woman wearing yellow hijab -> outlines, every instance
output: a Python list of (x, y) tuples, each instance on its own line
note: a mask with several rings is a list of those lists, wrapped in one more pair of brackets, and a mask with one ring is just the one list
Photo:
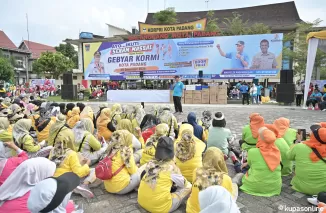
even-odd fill
[(200, 140), (194, 136), (194, 132), (193, 127), (189, 124), (182, 124), (180, 128), (180, 133), (178, 138), (175, 142), (175, 148), (176, 164), (180, 169), (183, 175), (188, 181), (192, 183), (193, 181), (193, 171), (197, 168), (202, 166), (202, 154), (204, 151), (206, 147), (205, 143)]
[(92, 121), (92, 131), (91, 133), (95, 132), (94, 131), (94, 113), (91, 107), (89, 106), (85, 106), (85, 108), (81, 111), (80, 115), (80, 119), (88, 118), (89, 119)]
[(72, 110), (71, 116), (67, 121), (67, 125), (71, 128), (73, 128), (80, 119), (80, 111), (79, 107), (74, 107)]
[(157, 145), (159, 137), (166, 136), (168, 135), (169, 128), (167, 124), (160, 124), (156, 126), (156, 128), (155, 133), (147, 140), (145, 148), (143, 149), (142, 156), (140, 160), (140, 165), (143, 165), (147, 163), (151, 160), (154, 159)]
[(110, 140), (112, 133), (109, 129), (108, 126), (111, 120), (110, 118), (111, 110), (109, 108), (106, 108), (102, 109), (100, 114), (98, 118), (97, 119), (96, 123), (98, 134), (99, 137), (103, 137), (106, 141)]
[(10, 124), (8, 118), (6, 117), (0, 117), (0, 141), (5, 142), (13, 141), (12, 140), (12, 132), (10, 132), (8, 131), (9, 125)]
[(194, 170), (193, 175), (193, 179), (194, 181), (191, 194), (187, 202), (187, 206), (186, 213), (196, 213), (200, 211), (199, 198), (199, 192), (202, 191), (211, 186), (217, 185), (221, 185), (223, 187), (232, 194), (233, 198), (236, 200), (238, 192), (238, 188), (236, 184), (233, 184), (231, 179), (228, 175), (228, 172), (226, 164), (224, 160), (224, 156), (223, 152), (219, 149), (215, 147), (209, 147), (205, 153), (203, 159), (203, 167)]

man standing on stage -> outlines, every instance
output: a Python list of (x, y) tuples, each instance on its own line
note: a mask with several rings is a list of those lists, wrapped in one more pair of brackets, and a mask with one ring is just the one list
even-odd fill
[(240, 91), (242, 94), (242, 103), (244, 106), (245, 102), (245, 98), (247, 102), (247, 105), (249, 105), (249, 92), (248, 94), (249, 88), (246, 82), (244, 82), (240, 87)]
[(183, 93), (184, 85), (180, 80), (180, 78), (179, 76), (175, 76), (175, 81), (176, 81), (173, 86), (173, 98), (175, 109), (175, 113), (179, 113), (182, 114), (182, 109), (181, 98)]

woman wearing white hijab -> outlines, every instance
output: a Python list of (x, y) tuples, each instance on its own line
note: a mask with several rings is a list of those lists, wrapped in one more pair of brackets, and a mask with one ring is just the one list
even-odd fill
[(232, 196), (225, 188), (221, 186), (215, 185), (216, 186), (211, 186), (204, 190), (199, 193), (199, 201), (200, 205), (201, 213), (210, 213), (214, 212), (225, 213), (240, 213), (240, 211)]
[(47, 159), (39, 157), (37, 158), (29, 159), (20, 164), (16, 169), (0, 187), (0, 212), (21, 213), (27, 213), (31, 212), (27, 209), (27, 201), (30, 194), (30, 190), (38, 183), (43, 180), (49, 177), (53, 176), (56, 168), (56, 164)]

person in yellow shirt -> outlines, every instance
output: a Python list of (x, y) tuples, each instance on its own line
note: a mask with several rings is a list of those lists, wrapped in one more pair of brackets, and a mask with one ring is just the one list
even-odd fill
[(162, 111), (159, 116), (159, 119), (161, 123), (166, 123), (169, 127), (170, 131), (169, 136), (174, 137), (172, 138), (177, 138), (178, 134), (178, 129), (179, 129), (177, 120), (176, 118), (171, 112), (170, 106), (166, 106), (162, 108)]
[(111, 112), (110, 108), (105, 108), (103, 109), (102, 109), (97, 119), (96, 118), (96, 123), (97, 131), (99, 137), (103, 137), (106, 141), (109, 141), (111, 137), (112, 133), (109, 129), (108, 123), (109, 124), (111, 120), (110, 117)]
[(89, 184), (95, 182), (96, 178), (95, 173), (95, 169), (90, 170), (89, 165), (91, 160), (84, 158), (74, 151), (68, 148), (67, 144), (71, 143), (68, 138), (65, 138), (61, 141), (57, 142), (51, 151), (49, 156), (49, 160), (53, 161), (57, 167), (55, 172), (54, 177), (58, 177), (68, 172), (72, 172), (76, 174), (79, 178), (85, 178), (82, 184), (77, 187), (73, 192), (81, 194), (84, 198), (91, 198), (95, 196), (89, 188)]
[(141, 157), (142, 151), (141, 152), (142, 146), (143, 148), (145, 144), (142, 136), (140, 128), (134, 129), (130, 120), (128, 119), (122, 119), (118, 124), (116, 129), (119, 130), (126, 130), (132, 134), (133, 135), (132, 142), (132, 146), (134, 150), (134, 156), (136, 163), (139, 163)]
[(65, 116), (66, 114), (66, 120), (68, 121), (72, 116), (72, 111), (75, 106), (75, 104), (73, 103), (68, 103), (66, 106), (66, 111)]
[(106, 142), (102, 144), (101, 144), (95, 136), (91, 133), (93, 126), (93, 122), (88, 118), (83, 118), (76, 124), (72, 131), (74, 132), (75, 140), (75, 147), (77, 148), (77, 152), (79, 152), (86, 158), (91, 160), (91, 165), (92, 165), (97, 162), (101, 156), (106, 150), (107, 146)]
[(41, 108), (40, 111), (40, 117), (36, 119), (35, 120), (35, 128), (38, 142), (47, 141), (49, 136), (49, 130), (54, 123), (54, 122), (51, 118), (51, 114), (50, 110), (43, 108)]
[(74, 107), (72, 110), (71, 116), (67, 121), (68, 126), (71, 128), (73, 128), (75, 125), (80, 119), (80, 111), (79, 107)]
[(113, 133), (111, 138), (111, 142), (108, 147), (107, 152), (107, 156), (112, 156), (112, 174), (116, 173), (112, 178), (104, 181), (104, 185), (107, 192), (115, 194), (126, 194), (130, 192), (139, 186), (141, 170), (137, 168), (133, 154), (133, 149), (131, 148), (133, 135), (129, 131), (125, 130), (118, 130)]
[(169, 129), (168, 125), (163, 123), (156, 126), (156, 129), (154, 134), (147, 140), (145, 148), (143, 149), (142, 156), (140, 160), (140, 165), (143, 165), (147, 163), (155, 157), (155, 153), (157, 144), (159, 138), (163, 136), (167, 136)]
[(92, 127), (91, 132), (93, 135), (94, 131), (94, 119), (95, 121), (94, 113), (91, 107), (89, 106), (85, 106), (83, 110), (81, 111), (80, 115), (80, 119), (89, 118), (92, 122)]
[(195, 137), (193, 131), (193, 127), (189, 124), (182, 124), (180, 128), (179, 138), (175, 141), (175, 148), (176, 164), (180, 169), (183, 175), (188, 181), (192, 183), (193, 181), (193, 171), (197, 168), (202, 166), (202, 155), (206, 147), (206, 144), (202, 141)]
[(12, 132), (11, 132), (7, 129), (9, 129), (9, 121), (7, 117), (0, 117), (0, 141), (5, 142), (13, 141), (12, 140)]
[(54, 146), (55, 143), (66, 140), (67, 142), (66, 146), (70, 149), (74, 151), (76, 151), (75, 145), (74, 143), (75, 139), (74, 134), (70, 128), (66, 125), (66, 116), (62, 114), (61, 114), (57, 116), (57, 120), (56, 121), (51, 127), (49, 131), (48, 144), (48, 145), (53, 146)]
[[(122, 109), (120, 104), (117, 103), (113, 105), (111, 109), (111, 116), (110, 118), (112, 121), (113, 117), (114, 117), (119, 123), (120, 121), (122, 117), (121, 118)], [(123, 118), (125, 118), (124, 116)]]
[(38, 157), (47, 157), (49, 154), (52, 148), (52, 146), (46, 146), (45, 140), (44, 142), (38, 143), (38, 144), (34, 142), (33, 138), (29, 135), (29, 131), (31, 127), (32, 123), (32, 121), (28, 119), (22, 119), (16, 122), (13, 128), (13, 139), (16, 145), (21, 149), (27, 152), (29, 157), (29, 158)]
[(216, 185), (220, 185), (226, 189), (232, 195), (234, 200), (236, 200), (238, 193), (238, 188), (236, 184), (233, 184), (231, 179), (228, 175), (228, 172), (226, 164), (224, 160), (224, 156), (223, 152), (219, 149), (215, 147), (209, 147), (205, 153), (203, 159), (203, 167), (198, 168), (194, 170), (193, 174), (193, 178), (194, 182), (192, 188), (191, 194), (187, 202), (187, 206), (186, 211), (188, 213), (195, 213), (200, 212), (200, 208), (198, 196), (200, 191), (204, 190), (209, 187)]
[(180, 169), (176, 165), (173, 160), (174, 158), (174, 148), (173, 141), (170, 137), (164, 136), (158, 140), (155, 156), (156, 158), (147, 163), (144, 174), (141, 181), (140, 186), (138, 190), (138, 202), (141, 207), (148, 211), (152, 213), (166, 213), (176, 211), (190, 193), (191, 191), (191, 185), (181, 173)]

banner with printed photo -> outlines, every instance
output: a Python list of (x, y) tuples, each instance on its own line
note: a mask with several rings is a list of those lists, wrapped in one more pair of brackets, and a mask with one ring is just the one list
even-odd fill
[(85, 43), (83, 45), (84, 67), (85, 79), (90, 80), (103, 80), (107, 79), (118, 80), (129, 79), (133, 76), (139, 77), (139, 73), (143, 72), (148, 79), (154, 79), (148, 76), (153, 76), (198, 75), (198, 71), (202, 70), (205, 76), (211, 76), (212, 79), (253, 78), (260, 78), (273, 77), (277, 76), (282, 65), (282, 46), (283, 34), (263, 34), (259, 35), (251, 35), (195, 38), (156, 40), (143, 40), (137, 41)]

